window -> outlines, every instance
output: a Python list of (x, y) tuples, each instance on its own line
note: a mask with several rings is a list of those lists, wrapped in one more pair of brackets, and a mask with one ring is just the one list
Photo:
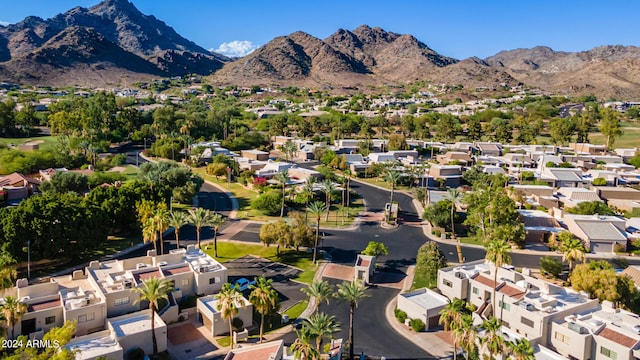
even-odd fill
[(478, 295), (479, 293), (479, 289), (477, 287), (473, 287), (472, 292), (474, 293), (472, 294)]
[(452, 287), (452, 282), (448, 280), (444, 279), (443, 280), (443, 284), (449, 287)]
[(534, 326), (534, 322), (531, 320), (524, 317), (521, 317), (521, 323), (528, 326), (529, 327), (533, 328)]
[(50, 316), (45, 318), (45, 324), (51, 324), (55, 323), (56, 319), (56, 317), (54, 316)]
[(182, 279), (180, 283), (181, 286), (185, 286), (189, 285), (189, 279)]
[(87, 316), (85, 315), (79, 315), (78, 318), (77, 322), (79, 323), (83, 323), (87, 321)]
[(124, 298), (119, 298), (115, 299), (115, 306), (119, 306), (121, 305), (128, 304), (130, 302), (130, 298), (128, 297), (122, 297)]
[(510, 304), (506, 303), (502, 302), (504, 301), (499, 301), (499, 307), (507, 311), (510, 311)]
[(617, 360), (617, 353), (604, 347), (601, 347), (600, 352), (603, 355), (613, 360)]
[(213, 284), (218, 283), (220, 282), (220, 278), (218, 277), (213, 278), (209, 279), (209, 284)]
[(557, 340), (563, 343), (568, 344), (569, 344), (569, 337), (561, 333), (557, 332), (555, 332), (554, 337)]

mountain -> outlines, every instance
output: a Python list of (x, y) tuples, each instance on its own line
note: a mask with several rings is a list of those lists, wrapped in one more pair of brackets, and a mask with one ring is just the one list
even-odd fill
[(441, 83), (449, 83), (453, 78), (456, 84), (473, 83), (473, 86), (491, 86), (498, 83), (516, 84), (518, 82), (502, 71), (493, 69), (488, 64), (464, 63), (459, 66), (474, 75), (470, 82), (448, 70), (460, 62), (455, 59), (441, 55), (410, 35), (388, 32), (380, 28), (363, 25), (352, 31), (340, 29), (325, 39), (321, 40), (303, 32), (296, 32), (286, 36), (276, 38), (247, 56), (228, 64), (214, 75), (214, 82), (246, 85), (259, 83), (272, 84), (287, 84), (309, 86), (317, 86), (321, 85), (357, 87), (387, 84), (403, 84), (423, 79), (427, 79)]
[[(31, 16), (18, 23), (0, 28), (0, 73), (6, 80), (64, 85), (85, 84), (89, 83), (93, 85), (116, 84), (123, 80), (179, 75), (194, 73), (207, 75), (221, 68), (229, 59), (222, 55), (210, 52), (177, 34), (174, 29), (152, 16), (144, 15), (128, 0), (106, 0), (90, 8), (77, 7), (47, 20)], [(70, 77), (61, 74), (77, 74)]]
[(632, 46), (600, 46), (587, 51), (575, 52), (563, 52), (540, 46), (529, 49), (519, 49), (501, 52), (484, 60), (495, 68), (506, 72), (523, 83), (558, 93), (587, 94), (596, 94), (602, 97), (635, 98), (640, 90), (640, 48)]

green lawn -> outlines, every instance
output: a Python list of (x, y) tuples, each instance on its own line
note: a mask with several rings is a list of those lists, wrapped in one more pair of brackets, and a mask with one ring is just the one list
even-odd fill
[(126, 165), (125, 169), (121, 174), (126, 176), (126, 181), (129, 181), (137, 179), (139, 170), (139, 168), (135, 166), (131, 165)]
[(303, 300), (298, 302), (284, 312), (284, 314), (288, 314), (290, 321), (291, 321), (298, 318), (306, 308), (308, 304), (308, 300)]
[(429, 276), (426, 274), (417, 274), (417, 272), (414, 276), (413, 282), (411, 288), (411, 290), (413, 290), (426, 287), (427, 288), (432, 288), (436, 287), (437, 283), (437, 276)]
[[(624, 133), (614, 141), (613, 148), (632, 148), (638, 146), (638, 139), (640, 136), (640, 124), (632, 123), (621, 123), (621, 127)], [(604, 144), (606, 141), (606, 137), (600, 133), (594, 133), (589, 136), (590, 142), (596, 144)]]
[[(373, 177), (371, 178), (356, 178), (355, 180), (359, 182), (362, 182), (367, 184), (379, 186), (384, 188), (390, 191), (392, 189), (391, 188), (390, 184), (377, 177)], [(402, 191), (410, 191), (410, 187), (408, 186), (403, 185), (399, 185), (395, 187), (395, 191), (401, 190)]]
[(0, 138), (0, 144), (6, 145), (11, 144), (18, 145), (33, 141), (37, 141), (41, 142), (38, 149), (47, 150), (52, 150), (57, 143), (58, 136), (33, 136), (35, 137), (7, 138)]
[(460, 240), (461, 243), (466, 244), (480, 245), (484, 246), (484, 243), (476, 238), (477, 237), (470, 236), (466, 236), (468, 237), (461, 237)]
[[(317, 268), (312, 262), (312, 255), (304, 251), (295, 251), (295, 249), (281, 249), (280, 254), (276, 255), (276, 246), (267, 247), (263, 245), (218, 241), (218, 257), (215, 258), (222, 263), (229, 261), (248, 255), (252, 255), (264, 258), (273, 261), (279, 262), (299, 268), (304, 271), (294, 280), (309, 284), (312, 280), (316, 272)], [(214, 258), (213, 247), (209, 242), (209, 246), (204, 246), (204, 251)]]

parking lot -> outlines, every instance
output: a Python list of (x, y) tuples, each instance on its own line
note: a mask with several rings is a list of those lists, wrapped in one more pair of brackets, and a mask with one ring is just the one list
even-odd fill
[[(281, 310), (285, 310), (300, 301), (305, 299), (304, 293), (300, 290), (307, 285), (289, 280), (295, 277), (302, 271), (294, 267), (284, 264), (271, 261), (263, 258), (248, 255), (243, 257), (224, 263), (228, 270), (228, 281), (232, 283), (241, 278), (252, 280), (256, 277), (263, 276), (273, 280), (273, 286), (280, 296)], [(251, 291), (245, 291), (246, 296)]]

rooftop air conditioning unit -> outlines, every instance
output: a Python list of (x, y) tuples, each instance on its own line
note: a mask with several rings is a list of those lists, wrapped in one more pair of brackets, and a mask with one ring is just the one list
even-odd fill
[(133, 285), (131, 281), (129, 280), (127, 280), (123, 282), (124, 288), (127, 289), (131, 289)]
[(160, 264), (159, 265), (160, 267), (168, 265), (168, 262), (166, 261), (162, 261), (158, 263)]

